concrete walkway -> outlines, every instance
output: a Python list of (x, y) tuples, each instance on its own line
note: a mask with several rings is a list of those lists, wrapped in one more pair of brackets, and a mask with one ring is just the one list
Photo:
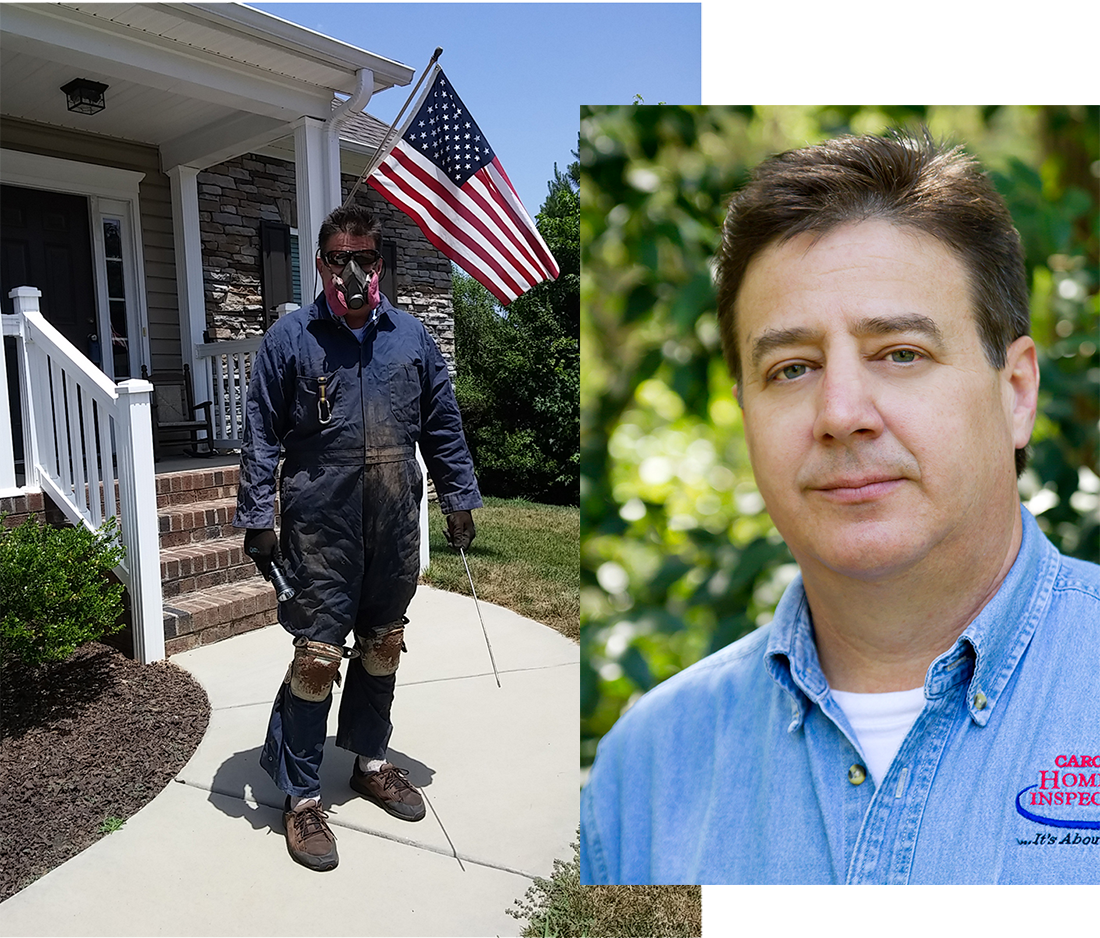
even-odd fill
[(393, 712), (395, 728), (389, 757), (428, 798), (428, 815), (418, 823), (398, 821), (348, 788), (352, 755), (333, 745), (338, 701), (334, 701), (322, 775), (323, 792), (340, 853), (339, 868), (319, 875), (293, 862), (286, 851), (281, 814), (283, 798), (258, 764), (271, 702), (292, 654), (289, 638), (277, 624), (176, 656), (172, 660), (192, 673), (210, 695), (210, 725), (197, 751), (173, 782), (124, 826), (0, 905), (0, 935), (256, 935), (463, 936), (517, 935), (524, 923), (506, 914), (536, 876), (549, 877), (554, 858), (570, 859), (578, 821), (578, 646), (557, 633), (498, 606), (480, 603), (502, 683), (496, 686), (472, 598), (421, 587), (412, 605)]

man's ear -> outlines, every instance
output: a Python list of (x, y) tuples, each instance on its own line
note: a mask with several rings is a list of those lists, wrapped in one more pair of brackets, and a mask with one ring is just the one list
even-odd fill
[(1012, 423), (1014, 444), (1017, 449), (1025, 447), (1029, 442), (1036, 418), (1039, 381), (1039, 371), (1035, 344), (1030, 336), (1020, 336), (1006, 350), (1006, 361), (1001, 373), (1005, 384), (1005, 397)]

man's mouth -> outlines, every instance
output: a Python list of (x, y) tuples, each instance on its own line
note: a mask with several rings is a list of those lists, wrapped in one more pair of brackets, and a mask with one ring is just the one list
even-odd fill
[(905, 480), (901, 477), (886, 475), (841, 477), (811, 487), (811, 490), (817, 493), (827, 500), (842, 504), (854, 504), (878, 500), (897, 490)]

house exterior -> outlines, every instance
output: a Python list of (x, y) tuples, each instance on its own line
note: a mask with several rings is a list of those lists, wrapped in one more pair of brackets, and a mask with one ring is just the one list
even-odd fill
[[(385, 126), (360, 112), (374, 94), (410, 84), (414, 69), (238, 4), (4, 3), (0, 8), (0, 166), (3, 248), (1, 307), (11, 313), (10, 288), (30, 284), (42, 290), (43, 315), (112, 380), (190, 366), (198, 401), (218, 393), (209, 343), (259, 337), (284, 303), (308, 302), (315, 295), (314, 236), (324, 215), (341, 202), (381, 141)], [(453, 363), (449, 262), (422, 237), (417, 227), (365, 186), (356, 197), (379, 209), (389, 237), (386, 290), (392, 302), (423, 318)], [(89, 114), (70, 111), (61, 88), (77, 77), (106, 85), (103, 110)], [(231, 427), (219, 445), (230, 449), (239, 438)]]
[[(0, 5), (0, 304), (4, 349), (0, 359), (0, 511), (58, 510), (68, 522), (95, 527), (117, 514), (127, 557), (116, 571), (128, 589), (136, 657), (145, 662), (202, 643), (270, 622), (274, 595), (236, 546), (231, 511), (218, 502), (235, 490), (236, 467), (208, 472), (212, 508), (190, 510), (198, 495), (174, 473), (156, 475), (151, 420), (154, 386), (138, 376), (189, 369), (196, 401), (212, 400), (214, 447), (228, 451), (239, 447), (250, 363), (264, 330), (286, 306), (309, 302), (315, 294), (314, 238), (324, 216), (341, 203), (378, 148), (386, 128), (362, 111), (374, 94), (411, 85), (414, 69), (238, 4), (4, 3)], [(450, 265), (410, 221), (366, 186), (355, 195), (383, 215), (386, 269), (381, 288), (395, 304), (421, 317), (454, 367)], [(178, 515), (196, 527), (189, 540), (215, 538), (182, 559), (175, 557)], [(421, 563), (427, 565), (427, 503), (421, 510)], [(86, 101), (75, 96), (77, 79), (91, 82)]]

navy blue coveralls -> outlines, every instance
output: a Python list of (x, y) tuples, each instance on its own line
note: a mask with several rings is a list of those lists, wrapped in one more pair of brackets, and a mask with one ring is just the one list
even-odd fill
[[(274, 528), (276, 471), (281, 450), (285, 456), (280, 478), (281, 525), (280, 544), (285, 572), (298, 595), (278, 607), (280, 622), (293, 636), (340, 646), (350, 634), (401, 620), (414, 594), (419, 574), (419, 504), (424, 484), (413, 446), (418, 443), (444, 513), (477, 508), (482, 504), (446, 364), (423, 323), (381, 298), (361, 342), (341, 319), (330, 314), (323, 293), (312, 304), (280, 318), (266, 334), (254, 361), (246, 406), (236, 526), (249, 529)], [(276, 696), (261, 763), (281, 791), (298, 796), (316, 795), (320, 791), (319, 772), (332, 696), (314, 704), (294, 696), (285, 682)], [(396, 675), (372, 676), (356, 660), (349, 666), (338, 717), (337, 745), (369, 758), (384, 758), (392, 727), (389, 719)]]

